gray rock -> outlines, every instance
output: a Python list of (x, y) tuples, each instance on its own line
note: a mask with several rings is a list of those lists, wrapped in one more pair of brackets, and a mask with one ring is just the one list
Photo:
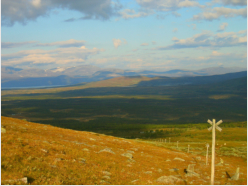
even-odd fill
[(231, 177), (231, 180), (238, 180), (239, 178), (239, 167), (238, 167), (235, 174)]
[(140, 179), (135, 180), (131, 181), (131, 183), (134, 183), (138, 181)]
[(39, 149), (42, 151), (46, 153), (48, 153), (48, 150), (44, 149)]
[(134, 158), (132, 157), (134, 156), (130, 153), (123, 153), (125, 154), (121, 154), (121, 155), (130, 159)]
[(129, 153), (133, 154), (135, 152), (133, 151), (128, 150), (127, 153)]
[(6, 129), (2, 127), (1, 128), (1, 133), (6, 133)]
[(104, 179), (111, 179), (110, 176), (104, 175), (106, 176), (101, 177)]
[(180, 169), (174, 168), (173, 169), (169, 169), (170, 172), (175, 172), (179, 170)]
[(147, 172), (143, 172), (146, 174), (152, 174), (152, 171), (145, 171)]
[(111, 173), (107, 171), (102, 171), (103, 174), (109, 176), (111, 175)]
[(156, 170), (160, 173), (164, 172), (160, 169)]
[(87, 151), (88, 153), (89, 149), (85, 148), (84, 148), (83, 151)]
[(79, 158), (79, 160), (78, 158), (79, 162), (84, 163), (87, 161), (83, 158)]
[(90, 138), (88, 138), (92, 141), (96, 141), (96, 139)]
[(175, 160), (182, 161), (186, 161), (185, 160), (177, 157), (175, 158), (173, 159)]
[(155, 181), (165, 184), (172, 184), (170, 185), (176, 184), (182, 181), (183, 181), (183, 180), (174, 176), (170, 176), (172, 175), (168, 176), (164, 176), (160, 177)]
[(12, 184), (15, 183), (20, 182), (26, 184), (28, 184), (28, 179), (29, 178), (25, 177), (24, 178), (12, 180), (6, 180), (2, 182)]
[(167, 158), (166, 162), (170, 162), (172, 160), (168, 159)]
[(102, 152), (106, 152), (110, 153), (115, 154), (110, 148), (106, 148), (104, 149), (99, 151), (99, 153)]

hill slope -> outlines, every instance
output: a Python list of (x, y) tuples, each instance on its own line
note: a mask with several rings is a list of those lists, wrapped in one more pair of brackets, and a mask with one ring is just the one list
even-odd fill
[[(47, 125), (38, 124), (12, 118), (2, 117), (2, 125), (5, 129), (7, 133), (2, 133), (1, 140), (1, 171), (1, 181), (3, 185), (8, 183), (15, 184), (14, 180), (27, 177), (29, 184), (47, 184), (51, 185), (56, 184), (65, 184), (69, 185), (74, 184), (112, 184), (116, 185), (133, 184), (145, 185), (158, 184), (209, 184), (210, 165), (206, 166), (204, 157), (182, 152), (177, 152), (161, 147), (135, 140), (130, 140), (89, 132), (76, 131), (58, 128)], [(234, 157), (221, 157), (228, 165), (216, 167), (215, 184), (246, 184), (247, 180), (246, 163), (243, 159)], [(240, 179), (236, 182), (225, 177), (225, 170), (232, 176), (234, 174), (237, 167), (240, 167)], [(184, 170), (190, 164), (195, 164), (194, 170), (199, 175), (193, 176), (187, 175)], [(220, 157), (216, 157), (216, 162), (220, 161)], [(174, 158), (180, 158), (185, 160), (176, 159)], [(170, 178), (170, 183), (167, 179)]]

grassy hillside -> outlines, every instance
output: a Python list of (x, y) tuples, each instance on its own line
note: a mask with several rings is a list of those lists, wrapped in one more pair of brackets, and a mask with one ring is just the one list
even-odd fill
[[(97, 184), (130, 185), (176, 184), (191, 185), (210, 184), (210, 164), (206, 166), (205, 159), (205, 155), (197, 154), (197, 150), (203, 152), (205, 148), (204, 142), (199, 142), (197, 135), (191, 142), (192, 149), (188, 154), (184, 149), (189, 142), (185, 141), (183, 137), (180, 138), (180, 148), (175, 150), (175, 139), (172, 138), (170, 144), (161, 142), (141, 140), (129, 140), (90, 132), (76, 131), (54, 127), (47, 125), (33, 123), (22, 120), (4, 117), (1, 117), (1, 123), (6, 132), (1, 134), (1, 184), (24, 184), (16, 180), (24, 177), (28, 177), (28, 184), (41, 185), (47, 184), (51, 185), (55, 184), (59, 185), (64, 184), (70, 185), (74, 184), (87, 185)], [(215, 172), (215, 184), (247, 185), (247, 161), (243, 158), (229, 154), (224, 155), (217, 151), (216, 164), (223, 160), (224, 164), (216, 166)], [(226, 149), (223, 149), (224, 141), (217, 138), (217, 148), (223, 151), (237, 147), (231, 147), (235, 141), (231, 142), (226, 142)], [(189, 176), (185, 172), (189, 164), (195, 164), (194, 170), (197, 176)], [(238, 166), (240, 169), (240, 176), (238, 181), (228, 179), (226, 172), (231, 176), (233, 176)], [(244, 128), (235, 132), (225, 130), (227, 136), (231, 134), (236, 136), (237, 140), (240, 136), (247, 135), (239, 132)], [(199, 134), (195, 128), (194, 130), (190, 132), (193, 137), (196, 133), (202, 140), (206, 134)], [(246, 141), (241, 140), (238, 147), (246, 146)], [(169, 182), (164, 182), (168, 175), (175, 181)], [(194, 143), (198, 145), (193, 148)], [(184, 147), (181, 146), (184, 141)], [(181, 158), (182, 160), (175, 158)]]
[(99, 81), (95, 82), (88, 83), (84, 85), (78, 85), (65, 87), (51, 88), (35, 89), (31, 89), (11, 90), (2, 90), (2, 96), (8, 95), (25, 94), (40, 94), (53, 93), (57, 93), (67, 91), (77, 90), (90, 88), (101, 87), (119, 87), (132, 86), (137, 84), (142, 81), (148, 81), (154, 79), (158, 79), (155, 77), (156, 78), (151, 78), (142, 76), (138, 76), (136, 77), (119, 77), (106, 80)]

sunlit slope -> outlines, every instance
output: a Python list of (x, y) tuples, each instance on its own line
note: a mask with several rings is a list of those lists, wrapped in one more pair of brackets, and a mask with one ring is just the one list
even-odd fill
[(91, 88), (100, 87), (120, 87), (133, 86), (137, 84), (142, 81), (149, 81), (155, 79), (157, 79), (157, 77), (153, 78), (151, 78), (143, 76), (138, 76), (136, 77), (118, 77), (106, 80), (99, 81), (95, 82), (88, 83), (84, 85), (71, 86), (65, 87), (52, 88), (42, 89), (32, 89), (12, 90), (2, 90), (2, 96), (6, 95), (21, 94), (32, 94), (51, 93), (56, 93), (65, 91), (76, 90)]
[[(6, 117), (2, 117), (2, 127), (7, 131), (1, 135), (1, 178), (2, 184), (10, 182), (8, 181), (28, 177), (28, 184), (43, 184), (56, 185), (65, 184), (69, 185), (76, 184), (112, 184), (116, 185), (133, 184), (141, 185), (164, 184), (195, 184), (210, 184), (210, 165), (205, 166), (205, 157), (188, 153), (171, 150), (136, 140), (129, 140), (90, 132), (76, 131), (49, 126)], [(242, 158), (222, 156), (225, 165), (216, 167), (216, 171), (215, 184), (246, 184), (247, 180), (246, 161)], [(191, 177), (186, 174), (185, 170), (189, 164), (195, 164), (194, 171), (199, 175)], [(230, 176), (234, 175), (237, 167), (240, 167), (240, 176), (238, 181), (228, 179), (225, 170)], [(216, 156), (216, 162), (220, 162), (220, 157)], [(173, 176), (168, 183), (168, 176)]]

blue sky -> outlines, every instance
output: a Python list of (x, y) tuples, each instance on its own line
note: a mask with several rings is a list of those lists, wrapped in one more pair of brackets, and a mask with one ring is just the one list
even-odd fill
[(133, 70), (157, 70), (184, 69), (195, 70), (205, 68), (221, 66), (226, 67), (247, 67), (247, 4), (246, 0), (159, 0), (51, 0), (1, 0), (1, 7), (2, 12), (1, 17), (2, 66), (10, 66), (22, 68), (39, 68), (43, 69), (60, 68), (82, 65), (92, 65), (104, 68), (113, 68)]

